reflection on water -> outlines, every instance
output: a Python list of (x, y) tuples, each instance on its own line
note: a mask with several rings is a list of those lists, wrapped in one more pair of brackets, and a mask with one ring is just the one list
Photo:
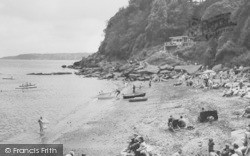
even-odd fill
[[(59, 135), (72, 126), (64, 127), (70, 123), (75, 123), (76, 126), (83, 115), (86, 118), (95, 111), (94, 107), (99, 108), (94, 105), (94, 97), (100, 90), (111, 91), (115, 89), (115, 85), (110, 82), (93, 79), (83, 79), (82, 77), (74, 75), (44, 76), (32, 76), (26, 75), (27, 73), (38, 72), (59, 72), (66, 71), (75, 72), (72, 70), (60, 68), (62, 64), (72, 64), (73, 61), (34, 61), (12, 60), (0, 60), (0, 119), (0, 142), (17, 143), (38, 143), (40, 142), (45, 143), (52, 138)], [(41, 115), (51, 122), (50, 123), (46, 131), (45, 135), (40, 135), (39, 130), (38, 120)], [(16, 90), (15, 88), (26, 82), (36, 84), (37, 88), (26, 90)], [(9, 76), (13, 76), (15, 80), (4, 80), (3, 77), (7, 77)]]

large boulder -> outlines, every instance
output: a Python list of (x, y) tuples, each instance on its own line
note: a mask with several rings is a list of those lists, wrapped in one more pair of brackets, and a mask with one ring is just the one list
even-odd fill
[(138, 73), (145, 74), (155, 74), (159, 73), (160, 69), (156, 66), (152, 65), (147, 65), (147, 67), (143, 69), (137, 71)]
[(167, 64), (166, 65), (160, 66), (160, 70), (170, 70), (170, 71), (174, 69), (173, 67)]
[(243, 146), (244, 138), (246, 130), (240, 129), (242, 130), (238, 130), (231, 132), (231, 136), (232, 142), (238, 144), (241, 148)]
[(215, 65), (212, 69), (213, 71), (218, 72), (222, 70), (223, 70), (223, 68), (222, 64), (217, 64), (219, 65)]
[(186, 66), (176, 66), (174, 69), (174, 70), (179, 71), (183, 70), (184, 71), (188, 73), (189, 74), (194, 74), (199, 71), (202, 67), (201, 65), (188, 65)]

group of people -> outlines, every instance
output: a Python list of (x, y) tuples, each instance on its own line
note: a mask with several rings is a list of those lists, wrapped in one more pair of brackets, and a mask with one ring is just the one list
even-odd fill
[(187, 86), (191, 86), (195, 88), (213, 89), (226, 88), (227, 88), (223, 93), (223, 97), (237, 96), (244, 97), (247, 93), (248, 95), (248, 90), (247, 85), (244, 84), (244, 82), (249, 80), (246, 78), (250, 76), (243, 72), (242, 67), (238, 68), (234, 68), (226, 71), (221, 71), (217, 73), (211, 70), (207, 71), (209, 72), (204, 71), (203, 73), (194, 75), (188, 75), (188, 74), (181, 71), (180, 75), (177, 81), (174, 85), (175, 86), (186, 84)]
[(209, 139), (208, 146), (208, 151), (210, 156), (248, 156), (248, 151), (247, 153), (246, 148), (240, 148), (238, 144), (234, 143), (230, 148), (230, 145), (228, 144), (226, 144), (224, 148), (220, 151), (218, 150), (214, 150), (214, 146), (215, 144), (213, 140), (213, 139)]
[(250, 156), (250, 125), (248, 125), (246, 129), (246, 130), (243, 142), (243, 146), (241, 148), (237, 143), (233, 143), (233, 145), (226, 144), (224, 148), (220, 151), (218, 151), (214, 150), (214, 146), (215, 144), (213, 140), (214, 139), (209, 139), (208, 144), (208, 151), (210, 156)]
[(187, 128), (187, 122), (183, 117), (183, 115), (182, 117), (181, 115), (179, 119), (176, 119), (171, 115), (169, 119), (168, 120), (168, 125), (169, 129), (171, 129), (173, 131), (181, 129)]
[(134, 134), (132, 138), (128, 142), (128, 147), (121, 153), (126, 153), (122, 155), (124, 155), (129, 156), (127, 155), (140, 156), (151, 156), (152, 154), (151, 152), (152, 150), (145, 142), (143, 137), (136, 134)]

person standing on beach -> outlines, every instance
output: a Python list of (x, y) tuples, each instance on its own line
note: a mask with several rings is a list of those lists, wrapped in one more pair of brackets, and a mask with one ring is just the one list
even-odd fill
[(245, 156), (250, 156), (250, 124), (249, 124), (246, 129), (244, 141), (244, 145), (246, 146)]
[(150, 79), (149, 84), (150, 89), (151, 87), (151, 83), (152, 83)]
[(41, 116), (40, 119), (38, 121), (40, 128), (40, 132), (42, 133), (44, 129), (43, 128), (43, 118)]
[(213, 141), (213, 139), (209, 139), (208, 146), (208, 150), (209, 154), (212, 152), (214, 152), (214, 145), (215, 145)]
[(116, 89), (115, 93), (116, 91), (116, 97), (118, 97), (118, 95), (122, 92), (118, 89)]
[(136, 89), (135, 85), (133, 83), (133, 93), (135, 93), (135, 89)]

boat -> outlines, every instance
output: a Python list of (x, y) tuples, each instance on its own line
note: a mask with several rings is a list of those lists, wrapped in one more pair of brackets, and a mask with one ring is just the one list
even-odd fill
[(8, 78), (1, 78), (4, 80), (14, 80), (14, 78), (12, 77)]
[(114, 98), (114, 96), (110, 95), (99, 95), (97, 96), (98, 100), (105, 100)]
[(23, 84), (16, 88), (14, 89), (33, 89), (38, 87), (34, 84), (28, 83), (24, 83), (26, 84)]
[(36, 86), (36, 84), (26, 83), (27, 84), (23, 84), (18, 87), (32, 87)]
[(138, 102), (147, 101), (148, 99), (149, 98), (142, 97), (139, 97), (131, 99), (130, 98), (129, 102)]
[(38, 87), (36, 86), (25, 86), (23, 87), (18, 87), (14, 89), (33, 89)]
[(147, 94), (145, 93), (133, 93), (135, 94), (131, 94), (123, 95), (124, 100), (125, 99), (129, 99), (137, 97), (143, 97)]

